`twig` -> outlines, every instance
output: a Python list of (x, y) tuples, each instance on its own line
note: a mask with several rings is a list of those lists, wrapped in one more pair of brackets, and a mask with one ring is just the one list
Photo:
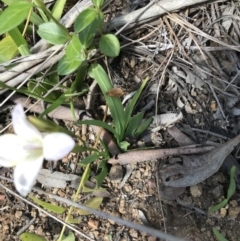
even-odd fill
[(21, 234), (31, 226), (34, 222), (36, 218), (35, 217), (33, 218), (25, 225), (17, 232), (17, 236), (19, 236)]
[(73, 202), (73, 201), (48, 193), (38, 189), (33, 189), (39, 193), (47, 195), (51, 198), (63, 203), (64, 203), (70, 206), (74, 206), (75, 207), (91, 213), (95, 215), (103, 218), (112, 220), (122, 225), (127, 226), (134, 229), (151, 234), (151, 236), (153, 236), (158, 237), (162, 239), (166, 239), (170, 241), (187, 241), (180, 238), (178, 238), (168, 234), (166, 234), (158, 230), (142, 225), (137, 224), (120, 218), (91, 208), (81, 204)]
[(119, 154), (116, 158), (118, 159), (113, 158), (109, 159), (108, 163), (115, 164), (120, 163), (118, 164), (122, 165), (130, 163), (135, 163), (154, 160), (162, 158), (166, 158), (170, 156), (181, 155), (196, 154), (205, 153), (210, 151), (214, 149), (216, 147), (210, 146), (200, 147), (196, 147), (196, 145), (192, 146), (188, 146), (175, 148), (165, 149), (158, 149), (138, 150), (131, 151), (124, 153)]

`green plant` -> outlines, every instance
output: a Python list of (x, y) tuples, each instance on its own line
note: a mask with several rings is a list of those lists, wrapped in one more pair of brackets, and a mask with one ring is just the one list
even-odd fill
[[(0, 34), (7, 33), (0, 43), (0, 63), (9, 60), (19, 53), (22, 55), (29, 55), (30, 53), (28, 44), (24, 37), (26, 30), (30, 23), (37, 25), (37, 32), (39, 36), (51, 45), (65, 45), (65, 54), (56, 65), (54, 65), (50, 71), (52, 73), (48, 77), (38, 74), (35, 79), (33, 78), (28, 83), (28, 87), (23, 87), (19, 89), (11, 87), (4, 83), (0, 83), (0, 87), (9, 89), (26, 94), (34, 98), (43, 100), (52, 104), (42, 114), (42, 116), (47, 114), (61, 104), (69, 104), (73, 109), (73, 96), (85, 94), (88, 89), (86, 85), (83, 81), (87, 73), (88, 65), (88, 61), (99, 51), (105, 55), (111, 57), (116, 57), (120, 51), (120, 42), (114, 34), (103, 34), (103, 13), (100, 9), (104, 0), (97, 0), (93, 1), (93, 7), (90, 7), (81, 12), (74, 23), (74, 32), (71, 33), (59, 22), (66, 0), (58, 0), (54, 5), (52, 11), (46, 8), (42, 0), (34, 0), (32, 4), (27, 1), (9, 0), (2, 1), (9, 6), (0, 14), (0, 21), (5, 22), (0, 27)], [(70, 87), (67, 87), (59, 84), (59, 76), (69, 74), (77, 71), (77, 74)], [(96, 34), (100, 35), (99, 43), (93, 41)], [(23, 33), (19, 30), (23, 28), (22, 22), (27, 19)], [(58, 90), (48, 91), (58, 84)], [(5, 48), (8, 44), (12, 48)], [(33, 13), (33, 8), (36, 10)]]
[(102, 127), (113, 133), (116, 139), (118, 144), (122, 150), (126, 151), (129, 144), (126, 140), (127, 137), (133, 136), (137, 138), (145, 130), (146, 130), (152, 121), (152, 117), (148, 118), (142, 125), (143, 115), (145, 114), (141, 112), (132, 117), (132, 114), (134, 107), (140, 95), (148, 80), (146, 78), (134, 96), (125, 109), (122, 104), (120, 98), (116, 97), (111, 97), (107, 95), (107, 92), (111, 90), (113, 87), (106, 73), (102, 67), (98, 64), (92, 64), (88, 72), (89, 76), (96, 80), (101, 89), (112, 115), (114, 127), (100, 121), (95, 120), (89, 121), (82, 121), (78, 123), (83, 123), (88, 124), (97, 125)]
[[(142, 124), (144, 113), (132, 114), (135, 106), (143, 89), (147, 82), (147, 78), (143, 83), (125, 109), (118, 97), (111, 97), (106, 94), (113, 87), (104, 69), (98, 64), (89, 64), (93, 56), (98, 53), (110, 57), (115, 57), (119, 55), (120, 51), (120, 44), (118, 39), (115, 35), (103, 33), (103, 22), (104, 16), (101, 10), (104, 0), (92, 0), (93, 6), (88, 8), (81, 12), (74, 23), (73, 32), (69, 32), (59, 21), (63, 12), (65, 6), (66, 0), (57, 0), (53, 6), (51, 11), (46, 7), (42, 0), (33, 0), (31, 3), (26, 0), (2, 0), (7, 6), (0, 14), (0, 22), (4, 22), (0, 27), (0, 34), (4, 35), (0, 43), (0, 64), (10, 60), (19, 54), (23, 56), (30, 55), (30, 46), (25, 36), (34, 30), (33, 24), (37, 30), (37, 33), (40, 38), (46, 41), (49, 45), (59, 45), (65, 53), (58, 63), (52, 66), (48, 74), (38, 73), (31, 77), (26, 85), (19, 88), (12, 87), (0, 80), (0, 87), (18, 92), (39, 100), (51, 103), (38, 118), (34, 117), (29, 117), (29, 122), (42, 132), (62, 132), (75, 138), (80, 138), (69, 131), (61, 127), (50, 121), (41, 118), (62, 104), (70, 105), (73, 114), (74, 112), (73, 97), (82, 95), (88, 91), (88, 87), (84, 82), (86, 76), (96, 79), (102, 91), (113, 118), (113, 126), (108, 125), (103, 121), (85, 121), (79, 123), (93, 124), (98, 125), (110, 131), (114, 136), (122, 150), (126, 150), (129, 144), (126, 140), (127, 137), (138, 137), (150, 124), (153, 119), (150, 118)], [(107, 163), (109, 156), (108, 150), (102, 142), (103, 152), (96, 149), (99, 139), (99, 135), (93, 148), (89, 148), (85, 146), (75, 145), (73, 152), (77, 153), (85, 151), (92, 153), (78, 164), (85, 168), (77, 191), (74, 198), (74, 202), (80, 192), (89, 192), (102, 190), (101, 185), (108, 172)], [(96, 177), (96, 188), (86, 188), (85, 184), (90, 175), (90, 164), (99, 159), (98, 171), (100, 171)], [(33, 198), (35, 202), (52, 212), (61, 213), (66, 209), (37, 199)], [(93, 208), (98, 208), (102, 202), (102, 198), (94, 198), (88, 200), (85, 204)], [(77, 72), (69, 85), (62, 85), (62, 76), (74, 73)], [(64, 237), (64, 226), (58, 240), (75, 240), (74, 236), (71, 232), (67, 237)], [(79, 222), (71, 217), (71, 213), (74, 208), (70, 208), (67, 215), (66, 222), (72, 223)], [(33, 235), (25, 232), (21, 237), (24, 241), (31, 239)], [(6, 67), (10, 69), (16, 65), (12, 64)], [(82, 210), (78, 210), (79, 213), (83, 214)], [(41, 236), (39, 240), (45, 240)]]
[(236, 167), (237, 166), (233, 166), (231, 169), (230, 174), (230, 182), (228, 190), (227, 197), (221, 202), (213, 207), (209, 209), (209, 213), (214, 212), (220, 209), (225, 206), (227, 205), (225, 204), (227, 204), (234, 193), (236, 189), (235, 177)]
[(223, 236), (217, 229), (216, 229), (214, 228), (212, 229), (215, 236), (218, 241), (229, 241), (224, 237)]

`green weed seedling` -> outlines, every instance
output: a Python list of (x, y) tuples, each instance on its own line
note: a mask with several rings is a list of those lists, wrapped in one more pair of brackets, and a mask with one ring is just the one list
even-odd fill
[[(209, 213), (214, 212), (222, 208), (227, 204), (234, 193), (236, 189), (235, 176), (236, 168), (234, 165), (231, 169), (230, 174), (230, 184), (228, 189), (227, 198), (226, 198), (220, 203), (209, 209)], [(218, 241), (229, 241), (224, 237), (223, 237), (221, 233), (217, 230), (214, 228), (212, 229), (215, 236)]]
[(142, 124), (143, 116), (144, 113), (139, 113), (133, 117), (132, 114), (133, 110), (136, 103), (140, 95), (148, 80), (147, 78), (142, 84), (134, 96), (125, 109), (124, 108), (119, 97), (111, 97), (107, 95), (107, 92), (111, 90), (113, 87), (104, 69), (98, 64), (92, 64), (88, 72), (89, 76), (96, 80), (101, 89), (111, 113), (113, 119), (113, 123), (114, 127), (111, 126), (101, 121), (94, 120), (90, 121), (82, 121), (78, 123), (84, 124), (82, 123), (88, 124), (97, 125), (108, 130), (114, 135), (116, 139), (118, 144), (123, 151), (126, 151), (129, 144), (126, 140), (126, 137), (133, 136), (137, 138), (141, 133), (147, 129), (152, 121), (152, 117), (148, 118), (146, 122)]
[(236, 168), (234, 165), (231, 169), (230, 174), (230, 184), (228, 190), (227, 197), (221, 202), (208, 210), (209, 213), (214, 212), (222, 208), (227, 204), (234, 193), (236, 189), (235, 176)]

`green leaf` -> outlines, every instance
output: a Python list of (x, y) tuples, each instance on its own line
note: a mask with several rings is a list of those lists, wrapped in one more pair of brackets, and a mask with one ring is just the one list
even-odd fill
[(72, 151), (74, 153), (79, 153), (88, 151), (93, 152), (98, 152), (98, 150), (96, 149), (83, 146), (75, 145), (75, 146)]
[(81, 65), (81, 61), (80, 60), (72, 59), (67, 58), (67, 56), (63, 56), (63, 57), (59, 62), (57, 68), (57, 73), (60, 75), (67, 75), (73, 72)]
[(230, 174), (230, 182), (228, 190), (227, 199), (229, 200), (232, 196), (234, 193), (236, 189), (235, 177), (236, 167), (237, 166), (233, 166), (231, 169)]
[(223, 201), (211, 208), (210, 208), (208, 212), (214, 212), (222, 208), (227, 205), (227, 204), (229, 200), (228, 199), (224, 199)]
[(61, 17), (66, 3), (66, 0), (57, 0), (54, 5), (52, 10), (52, 14), (53, 16), (56, 20), (60, 20)]
[(129, 147), (130, 143), (126, 141), (120, 141), (122, 142), (118, 143), (120, 148), (124, 151), (127, 151), (128, 145)]
[(81, 12), (76, 19), (74, 23), (74, 31), (78, 33), (83, 30), (90, 24), (94, 21), (97, 16), (97, 13), (95, 9), (91, 7), (89, 7)]
[(64, 234), (63, 237), (61, 240), (62, 241), (75, 241), (75, 237), (73, 232), (71, 231), (69, 231), (66, 237)]
[(83, 51), (83, 48), (77, 35), (75, 33), (73, 36), (72, 34), (72, 39), (68, 45), (66, 49), (66, 55), (68, 59), (70, 59), (82, 61), (86, 59), (86, 57)]
[(139, 113), (130, 118), (129, 121), (125, 134), (125, 137), (129, 137), (133, 136), (133, 135), (137, 129), (140, 125), (142, 121), (144, 114), (144, 112), (139, 112)]
[(0, 35), (1, 35), (16, 27), (22, 23), (27, 17), (32, 5), (30, 2), (26, 1), (15, 1), (0, 14)]
[(105, 98), (111, 112), (115, 127), (115, 136), (119, 142), (122, 140), (126, 126), (127, 123), (125, 113), (121, 102), (119, 98), (115, 97), (113, 98), (108, 96), (106, 93), (113, 88), (113, 86), (110, 81), (106, 73), (102, 67), (98, 64), (92, 64), (88, 73), (90, 77), (96, 80)]
[(95, 36), (97, 28), (97, 24), (98, 22), (96, 19), (85, 28), (81, 31), (79, 33), (79, 38), (82, 45), (84, 49), (86, 49), (91, 46)]
[[(15, 43), (18, 47), (22, 45), (28, 45), (27, 41), (25, 39), (22, 35), (18, 28), (14, 28), (14, 29), (8, 31), (9, 35), (11, 36)], [(30, 51), (29, 52), (30, 54)]]
[(84, 63), (83, 61), (77, 71), (77, 73), (75, 79), (72, 84), (71, 87), (71, 93), (80, 92), (83, 90), (84, 84), (84, 80), (86, 76), (87, 70), (89, 65), (88, 64), (85, 60)]
[(119, 55), (120, 51), (120, 44), (118, 39), (115, 35), (111, 34), (105, 34), (107, 35), (102, 35), (99, 42), (99, 47), (101, 52), (107, 56), (111, 57), (115, 57)]
[(72, 218), (69, 218), (67, 221), (67, 223), (72, 224), (78, 224), (82, 222), (81, 220)]
[(66, 210), (66, 209), (60, 206), (48, 203), (41, 200), (33, 196), (29, 195), (30, 200), (31, 199), (36, 203), (49, 211), (50, 211), (57, 214), (61, 214), (65, 212)]
[(88, 156), (79, 162), (79, 165), (86, 167), (87, 165), (93, 162), (97, 159), (99, 158), (99, 153), (95, 153), (93, 154), (89, 156)]
[(57, 64), (53, 65), (51, 69), (49, 70), (49, 74), (47, 79), (45, 79), (46, 82), (52, 85), (52, 87), (59, 83), (59, 79), (60, 79), (58, 74), (57, 73), (57, 65), (55, 65)]
[(63, 103), (65, 102), (66, 98), (64, 94), (61, 95), (61, 96), (50, 105), (41, 113), (39, 117), (43, 117), (44, 115), (48, 115), (49, 113), (53, 111)]
[(99, 166), (99, 167), (101, 170), (99, 174), (95, 176), (96, 181), (97, 185), (97, 188), (100, 188), (102, 184), (102, 183), (107, 175), (108, 175), (108, 173), (107, 160), (105, 159), (103, 160), (102, 160)]
[(0, 81), (0, 88), (4, 88), (15, 91), (18, 93), (22, 93), (23, 94), (28, 95), (39, 100), (43, 100), (47, 102), (52, 102), (52, 99), (45, 97), (44, 98), (41, 96), (36, 95), (36, 94), (30, 92), (30, 90), (29, 92), (27, 88), (23, 87), (22, 87), (19, 89), (12, 87)]
[(146, 122), (139, 126), (139, 127), (135, 133), (134, 134), (135, 137), (137, 138), (149, 127), (153, 120), (153, 118), (151, 117), (149, 117)]
[(109, 131), (114, 134), (115, 134), (115, 132), (114, 128), (109, 125), (106, 123), (102, 121), (98, 120), (82, 120), (84, 121), (79, 121), (74, 124), (78, 124), (80, 125), (84, 124), (91, 125), (99, 126)]
[(136, 103), (139, 98), (140, 95), (146, 84), (148, 80), (148, 78), (146, 78), (143, 82), (139, 89), (138, 89), (136, 93), (129, 103), (125, 110), (126, 114), (126, 121), (128, 124), (133, 111), (133, 109)]
[(92, 0), (93, 5), (97, 8), (100, 8), (103, 4), (104, 0)]
[[(47, 92), (47, 91), (52, 87), (48, 85), (43, 83), (44, 82), (38, 83), (34, 80), (31, 81), (29, 81), (27, 85), (28, 87), (29, 92), (30, 92), (36, 95), (37, 96), (42, 96), (46, 94)], [(48, 94), (46, 98), (48, 99), (48, 102), (53, 102), (57, 100), (61, 94), (59, 90), (57, 90)]]
[[(103, 198), (101, 197), (94, 197), (90, 199), (85, 202), (84, 205), (91, 208), (96, 209), (98, 209), (100, 206), (103, 200)], [(77, 208), (77, 212), (81, 215), (86, 215), (90, 214), (89, 212), (84, 210), (78, 209)]]
[(209, 212), (214, 212), (218, 210), (227, 205), (228, 202), (234, 193), (236, 188), (235, 177), (236, 168), (234, 165), (231, 169), (230, 174), (230, 184), (228, 190), (227, 198), (225, 199), (221, 202), (213, 207), (209, 209)]
[(213, 228), (212, 229), (215, 236), (218, 241), (229, 241), (224, 237), (223, 236), (217, 229)]
[(40, 25), (39, 24), (39, 28), (37, 32), (41, 38), (42, 38), (49, 43), (55, 45), (63, 44), (69, 40), (71, 39), (71, 37), (68, 32), (63, 26), (61, 27), (55, 23), (53, 22), (48, 22)]
[(45, 241), (47, 240), (43, 237), (34, 233), (25, 232), (21, 234), (20, 237), (21, 241), (34, 241), (32, 240), (37, 241)]
[(0, 63), (6, 62), (6, 61), (10, 60), (18, 54), (18, 49), (16, 45), (12, 39), (11, 36), (7, 35), (7, 36), (3, 38), (0, 42)]

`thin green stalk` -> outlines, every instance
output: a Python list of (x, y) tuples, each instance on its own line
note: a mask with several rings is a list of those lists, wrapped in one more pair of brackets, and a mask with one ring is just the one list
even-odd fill
[[(85, 169), (79, 185), (76, 194), (75, 193), (74, 197), (73, 201), (76, 202), (76, 200), (81, 190), (81, 189), (84, 185), (84, 180), (86, 180), (86, 175), (87, 177), (90, 168), (90, 164), (88, 164)], [(98, 147), (97, 146), (98, 141), (99, 141), (102, 130), (102, 128), (101, 128), (97, 136), (96, 141), (93, 147), (94, 148)], [(71, 206), (68, 212), (67, 216), (65, 220), (65, 223), (69, 222), (68, 221), (68, 219), (69, 219), (73, 209), (73, 206)], [(64, 225), (61, 231), (60, 236), (59, 235), (58, 241), (61, 241), (66, 227), (66, 226), (64, 223)], [(107, 106), (105, 110), (104, 116), (103, 118), (104, 123), (105, 121), (107, 116), (108, 106)]]

